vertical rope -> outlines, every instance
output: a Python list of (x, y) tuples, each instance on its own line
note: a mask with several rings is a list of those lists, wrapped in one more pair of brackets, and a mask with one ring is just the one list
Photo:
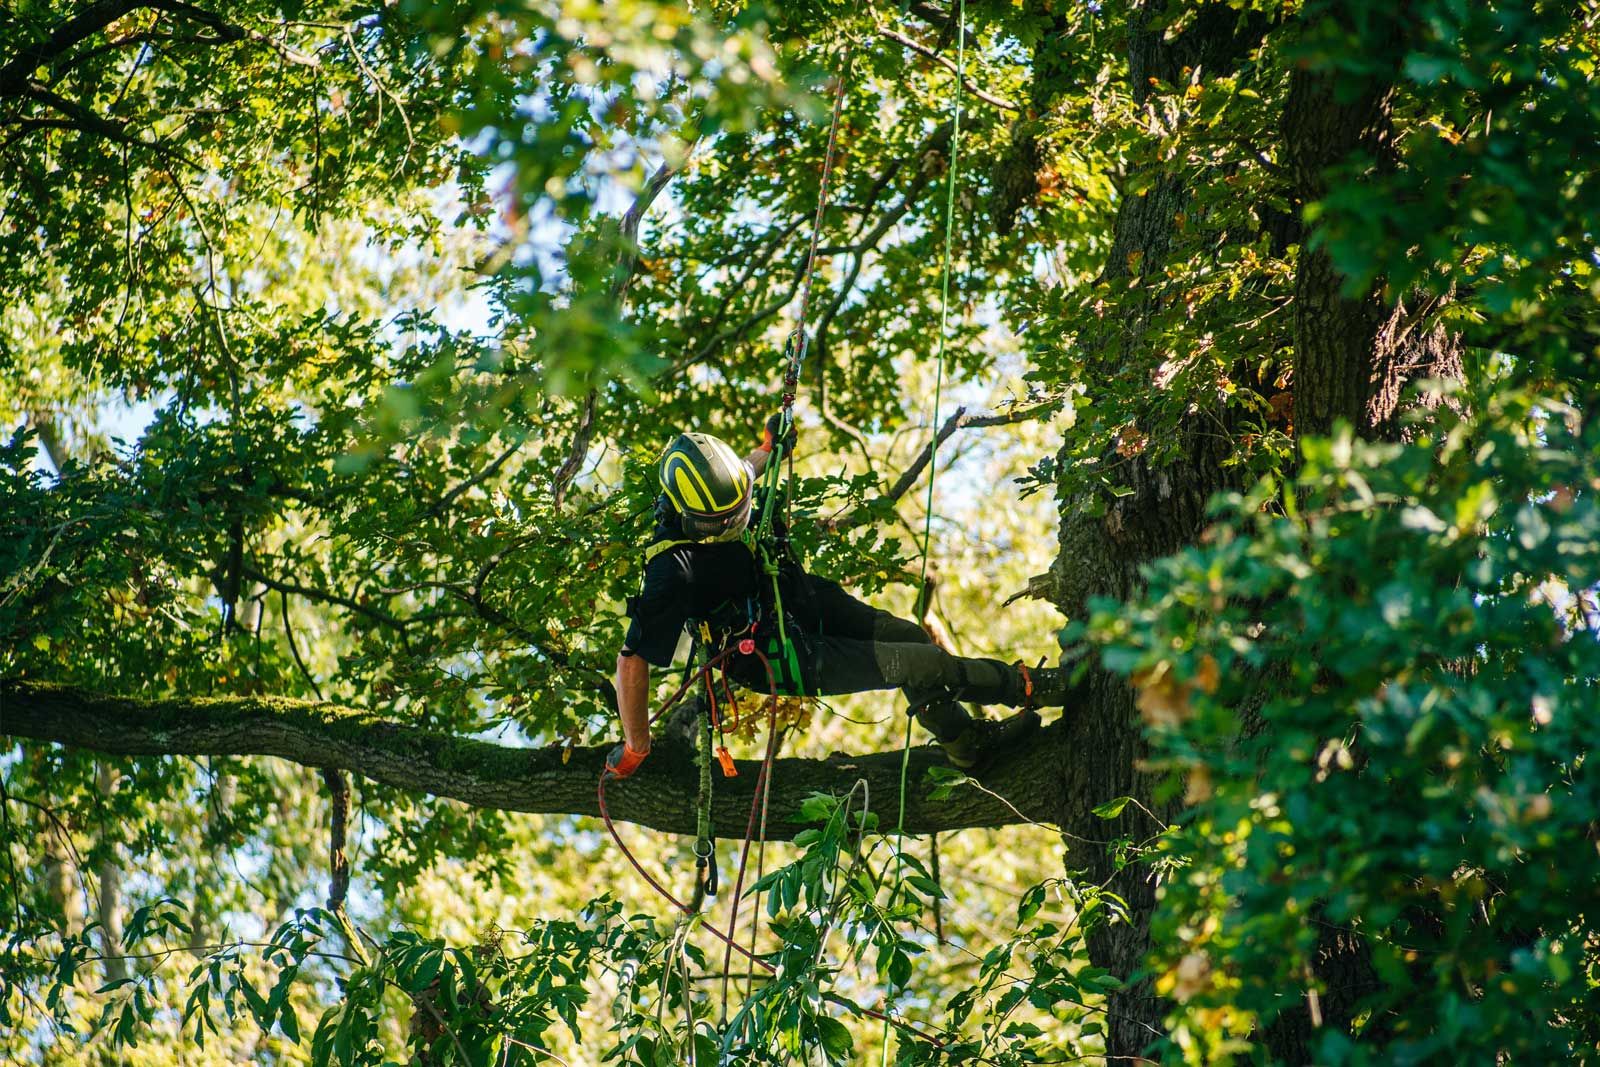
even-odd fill
[(964, 0), (958, 0), (958, 49), (957, 70), (954, 88), (954, 111), (950, 160), (946, 193), (946, 215), (942, 262), (940, 320), (936, 365), (936, 378), (931, 425), (935, 436), (929, 459), (929, 473), (924, 533), (923, 538), (919, 596), (927, 600), (927, 568), (931, 537), (931, 524), (934, 512), (934, 494), (937, 466), (937, 444), (947, 337), (955, 197), (958, 167), (961, 114), (961, 91), (964, 78), (965, 46), (964, 15)]
[[(929, 459), (929, 472), (922, 549), (919, 598), (925, 602), (927, 595), (927, 571), (934, 503), (939, 417), (941, 404), (948, 322), (955, 197), (958, 172), (961, 114), (961, 96), (965, 73), (965, 0), (957, 0), (957, 66), (953, 89), (953, 121), (945, 203), (945, 227), (942, 256), (939, 333), (936, 362), (936, 377), (931, 425), (935, 436)], [(912, 735), (911, 719), (908, 715), (899, 782), (899, 811), (896, 832), (896, 860), (895, 893), (899, 892), (903, 870), (904, 827), (910, 746)], [(887, 1066), (889, 1051), (889, 1026), (884, 1024), (881, 1064)]]

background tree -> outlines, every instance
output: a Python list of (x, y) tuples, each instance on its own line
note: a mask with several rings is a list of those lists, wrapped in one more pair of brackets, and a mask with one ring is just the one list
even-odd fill
[[(38, 5), (0, 15), (0, 255), (8, 416), (1, 609), (8, 940), (0, 975), (12, 1057), (51, 1062), (140, 1055), (353, 1063), (861, 1059), (1021, 1063), (1081, 1056), (1340, 1061), (1574, 1057), (1595, 1046), (1593, 779), (1585, 753), (1596, 670), (1595, 187), (1594, 11), (1553, 3), (972, 5), (683, 7), (643, 1), (609, 5)], [(874, 833), (898, 822), (900, 711), (882, 695), (821, 709), (775, 770), (772, 861), (759, 946), (780, 969), (728, 989), (716, 941), (689, 935), (592, 832), (595, 780), (612, 726), (604, 685), (650, 520), (654, 450), (679, 426), (752, 436), (773, 404), (818, 194), (830, 76), (845, 79), (835, 187), (823, 218), (794, 505), (812, 566), (912, 612), (927, 457), (938, 449), (938, 620), (966, 650), (1079, 664), (1083, 696), (1026, 752), (976, 783), (913, 748), (903, 824), (942, 848)], [(695, 824), (690, 757), (672, 743), (611, 797), (618, 817), (681, 835)], [(971, 420), (932, 407), (946, 180), (956, 200), (947, 372)], [(755, 768), (717, 786), (719, 836), (741, 835)], [(641, 854), (687, 879), (685, 851), (665, 834)]]

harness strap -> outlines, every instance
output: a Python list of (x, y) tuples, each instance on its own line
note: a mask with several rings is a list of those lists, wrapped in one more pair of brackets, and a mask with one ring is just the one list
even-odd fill
[[(796, 685), (800, 684), (798, 660), (788, 636), (778, 582), (779, 562), (775, 560), (766, 543), (747, 534), (746, 547), (752, 551), (752, 562), (772, 581), (773, 607), (780, 639), (786, 652), (784, 667), (789, 670)], [(646, 567), (658, 556), (677, 547), (699, 545), (705, 543), (688, 539), (663, 539), (647, 546), (643, 552), (643, 563)], [(696, 619), (699, 628), (696, 635), (708, 651), (717, 646), (718, 642), (706, 620)], [(760, 614), (759, 601), (746, 601), (745, 612), (747, 624), (746, 632), (753, 633)], [(721, 635), (725, 642), (741, 632), (729, 626), (725, 626)], [(725, 605), (716, 612), (724, 612)]]
[(779, 579), (780, 563), (773, 558), (767, 543), (759, 543), (762, 568), (770, 578), (773, 591), (774, 610), (777, 626), (777, 651), (781, 656), (781, 664), (796, 695), (804, 695), (805, 687), (795, 643), (788, 632)]

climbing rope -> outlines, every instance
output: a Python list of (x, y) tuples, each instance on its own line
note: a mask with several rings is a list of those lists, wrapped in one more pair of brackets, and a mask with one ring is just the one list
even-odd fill
[[(603, 768), (597, 784), (597, 804), (603, 823), (624, 856), (650, 887), (681, 913), (695, 915), (695, 909), (677, 897), (646, 870), (622, 838), (611, 817), (607, 800), (607, 782), (614, 777), (609, 768)], [(678, 703), (696, 682), (704, 682), (709, 686), (711, 673), (741, 651), (731, 647), (711, 657), (673, 692), (648, 722), (652, 727)], [(765, 764), (757, 779), (752, 807), (752, 820), (757, 810), (767, 779)], [(775, 686), (769, 660), (758, 648), (750, 653), (757, 656)], [(756, 962), (764, 962), (735, 943), (734, 948)], [(720, 940), (728, 940), (721, 932), (712, 927), (708, 927)]]
[[(929, 456), (929, 473), (921, 556), (918, 603), (925, 615), (931, 611), (927, 580), (937, 467), (938, 433), (947, 337), (956, 186), (958, 174), (962, 96), (962, 88), (965, 77), (965, 0), (957, 0), (957, 63), (953, 87), (953, 113), (950, 155), (946, 185), (945, 224), (942, 253), (939, 331), (936, 362), (936, 375), (931, 426), (934, 435)], [(895, 893), (902, 886), (905, 813), (912, 729), (908, 718), (900, 768), (896, 844)], [(881, 1064), (887, 1065), (889, 1048), (887, 1023), (884, 1029)]]
[(801, 368), (809, 345), (806, 326), (820, 237), (829, 201), (829, 185), (835, 159), (835, 150), (852, 51), (848, 46), (844, 49), (839, 71), (835, 78), (833, 103), (828, 137), (820, 180), (817, 205), (803, 278), (795, 329), (787, 346), (789, 359), (784, 378), (783, 411), (786, 419), (782, 428), (786, 431)]
[[(684, 917), (692, 917), (697, 910), (678, 898), (647, 870), (623, 839), (609, 811), (607, 784), (614, 776), (609, 767), (602, 767), (597, 784), (597, 806), (604, 825), (620, 851), (645, 882)], [(704, 683), (709, 691), (712, 685), (711, 672), (724, 666), (737, 653), (757, 656), (767, 676), (770, 694), (775, 698), (777, 682), (769, 658), (758, 649), (734, 646), (710, 657), (669, 696), (649, 722), (651, 727), (670, 711), (697, 681)], [(774, 723), (765, 756), (758, 774), (746, 833), (745, 852), (746, 857), (758, 814), (764, 835), (771, 769), (782, 731)], [(778, 966), (737, 942), (733, 934), (734, 927), (731, 922), (728, 934), (707, 923), (705, 929), (726, 945), (725, 975), (733, 952), (771, 974), (778, 973)], [(939, 1038), (883, 1011), (849, 1004), (850, 1009), (904, 1031), (942, 1051), (946, 1046)], [(742, 861), (731, 902), (736, 920), (745, 867)]]
[[(771, 584), (778, 642), (789, 680), (804, 693), (804, 683), (796, 649), (788, 631), (779, 575), (787, 545), (775, 548), (772, 533), (782, 462), (788, 458), (787, 501), (792, 504), (793, 457), (782, 443), (793, 423), (793, 403), (808, 345), (806, 326), (822, 228), (825, 220), (851, 54), (847, 46), (834, 81), (833, 101), (815, 214), (803, 276), (795, 330), (788, 341), (778, 432), (762, 478), (761, 518), (755, 535), (747, 539), (751, 550)], [(759, 832), (758, 884), (764, 861), (768, 794), (773, 763), (784, 733), (778, 724), (778, 693), (771, 663), (763, 654), (762, 662), (769, 680), (769, 723), (768, 744), (746, 828), (731, 904), (724, 960), (724, 1012), (727, 1001), (726, 977), (736, 943), (740, 898), (753, 836)], [(740, 953), (753, 958), (760, 898), (758, 893), (752, 907), (750, 949)], [(740, 643), (740, 649), (753, 648), (753, 640)]]
[[(739, 944), (737, 936), (740, 903), (751, 844), (759, 839), (763, 866), (772, 767), (786, 726), (779, 723), (777, 676), (770, 658), (754, 645), (753, 635), (705, 659), (650, 719), (651, 726), (682, 698), (696, 679), (703, 683), (708, 707), (702, 740), (696, 858), (707, 865), (700, 886), (708, 895), (716, 895), (716, 870), (710, 818), (710, 767), (713, 732), (720, 736), (713, 671), (721, 667), (726, 692), (726, 663), (734, 654), (756, 655), (768, 680), (768, 741), (755, 786), (730, 906), (730, 919), (726, 933), (706, 924), (713, 936), (724, 943), (724, 1012), (726, 1008), (729, 967), (734, 953), (774, 974), (778, 967), (755, 953), (755, 916), (760, 914), (760, 895), (754, 900), (750, 948)], [(772, 585), (778, 644), (789, 677), (804, 694), (804, 683), (794, 645), (788, 635), (779, 576), (787, 544), (775, 548), (772, 533), (780, 479), (788, 482), (788, 502), (792, 505), (793, 457), (781, 444), (793, 422), (793, 405), (809, 343), (807, 324), (821, 234), (826, 215), (851, 52), (847, 46), (834, 82), (832, 110), (811, 236), (803, 276), (795, 327), (787, 343), (778, 433), (761, 480), (761, 517), (755, 533), (746, 539)], [(949, 302), (950, 270), (965, 52), (965, 0), (958, 0), (958, 59), (942, 265), (940, 330), (934, 400), (935, 428), (941, 402)], [(692, 916), (697, 910), (677, 898), (644, 868), (623, 840), (610, 815), (606, 799), (609, 770), (602, 770), (597, 787), (598, 810), (612, 839), (645, 882), (684, 916)], [(937, 449), (931, 461), (925, 529), (922, 546), (921, 597), (925, 602)], [(883, 1021), (885, 1028), (884, 1055), (887, 1063), (887, 1028), (895, 1026), (942, 1050), (942, 1041), (884, 1012), (858, 1007), (863, 1014)], [(911, 737), (909, 720), (901, 771), (897, 850), (903, 845), (907, 771)], [(724, 746), (717, 750), (726, 777), (736, 774)], [(780, 478), (784, 459), (788, 460), (788, 479)], [(727, 707), (737, 709), (730, 697)]]

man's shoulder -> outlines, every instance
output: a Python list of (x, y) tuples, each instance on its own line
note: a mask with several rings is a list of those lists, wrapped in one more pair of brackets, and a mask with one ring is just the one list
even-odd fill
[(648, 581), (663, 583), (691, 582), (697, 573), (707, 568), (716, 573), (740, 561), (749, 559), (749, 547), (742, 541), (708, 542), (685, 539), (680, 537), (662, 537), (651, 541), (644, 549), (644, 574)]
[(675, 556), (682, 557), (696, 547), (697, 543), (680, 535), (668, 535), (655, 537), (644, 546), (643, 553), (647, 568), (666, 558)]
[(646, 592), (652, 595), (676, 595), (692, 582), (694, 570), (693, 553), (697, 546), (694, 542), (680, 536), (664, 536), (655, 538), (644, 547), (642, 554), (643, 563), (642, 576)]

